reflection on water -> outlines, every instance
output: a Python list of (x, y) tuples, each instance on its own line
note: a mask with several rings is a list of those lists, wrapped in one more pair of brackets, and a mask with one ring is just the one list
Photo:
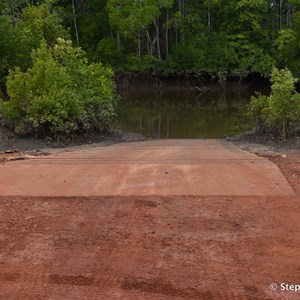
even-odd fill
[(140, 133), (146, 136), (158, 139), (179, 138), (222, 138), (239, 134), (252, 128), (253, 124), (247, 117), (247, 105), (252, 94), (254, 94), (254, 90), (245, 92), (241, 91), (226, 91), (218, 89), (211, 90), (205, 93), (200, 93), (191, 89), (168, 89), (160, 90), (140, 89), (121, 94), (122, 98), (119, 105), (118, 119), (122, 128), (127, 131)]

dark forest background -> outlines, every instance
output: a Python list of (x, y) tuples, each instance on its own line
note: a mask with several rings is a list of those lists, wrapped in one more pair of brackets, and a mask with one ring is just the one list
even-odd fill
[(159, 74), (166, 76), (189, 76), (203, 74), (220, 78), (234, 77), (243, 78), (253, 74), (268, 78), (274, 65), (279, 68), (288, 67), (296, 76), (300, 77), (300, 0), (204, 0), (70, 0), (44, 1), (2, 0), (0, 8), (0, 67), (3, 81), (8, 69), (18, 66), (25, 69), (30, 65), (31, 50), (37, 48), (44, 37), (48, 43), (54, 43), (55, 38), (70, 35), (74, 44), (85, 50), (90, 61), (101, 62), (111, 65), (116, 73), (137, 72)]

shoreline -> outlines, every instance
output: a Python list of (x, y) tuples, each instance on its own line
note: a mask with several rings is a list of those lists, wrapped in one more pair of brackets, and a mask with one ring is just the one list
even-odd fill
[[(2, 126), (0, 129), (0, 154), (7, 150), (15, 150), (18, 152), (45, 152), (45, 150), (52, 151), (58, 151), (69, 148), (104, 146), (106, 146), (118, 143), (152, 140), (152, 139), (137, 133), (124, 131), (120, 129), (111, 130), (110, 132), (96, 135), (74, 135), (71, 141), (64, 144), (56, 142), (48, 142), (41, 138), (29, 137), (18, 137), (13, 131)], [(236, 136), (221, 138), (219, 139), (230, 142), (244, 150), (260, 154), (279, 154), (285, 152), (289, 153), (296, 152), (300, 152), (300, 135), (283, 141), (270, 135), (255, 134), (255, 128), (251, 130)]]

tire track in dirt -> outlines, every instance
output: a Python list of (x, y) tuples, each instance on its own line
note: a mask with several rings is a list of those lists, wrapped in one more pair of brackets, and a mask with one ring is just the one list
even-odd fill
[(300, 199), (296, 197), (153, 197), (137, 197), (56, 198), (12, 198), (0, 197), (0, 299), (8, 300), (13, 299), (131, 299), (162, 300), (177, 299), (248, 300), (296, 300), (295, 295), (290, 293), (270, 292), (267, 288), (268, 284), (283, 280), (296, 283), (300, 275), (300, 268), (297, 264), (300, 259)]

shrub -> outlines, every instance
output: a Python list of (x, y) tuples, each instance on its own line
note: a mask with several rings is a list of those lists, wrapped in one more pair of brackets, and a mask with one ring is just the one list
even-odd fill
[(14, 122), (16, 132), (20, 134), (36, 133), (41, 136), (58, 138), (74, 132), (82, 131), (86, 132), (93, 131), (106, 131), (112, 123), (115, 113), (116, 103), (114, 93), (114, 84), (112, 80), (112, 70), (98, 63), (88, 64), (83, 51), (78, 48), (73, 48), (70, 41), (59, 38), (56, 45), (50, 47), (44, 42), (40, 48), (32, 52), (33, 67), (24, 72), (17, 68), (9, 73), (7, 80), (7, 91), (10, 98), (9, 102), (2, 102), (1, 107), (5, 118)]
[(257, 130), (258, 132), (262, 132), (267, 129), (266, 128), (267, 119), (268, 113), (268, 97), (259, 93), (256, 94), (256, 95), (251, 98), (251, 101), (248, 108), (248, 113), (255, 122), (256, 124)]
[(291, 72), (287, 69), (278, 70), (277, 68), (273, 68), (271, 79), (272, 86), (271, 89), (271, 94), (269, 97), (259, 94), (251, 98), (251, 101), (249, 107), (249, 115), (256, 121), (257, 125), (260, 130), (266, 130), (278, 132), (281, 132), (283, 139), (286, 139), (287, 134), (298, 127), (300, 124), (300, 94), (295, 91), (295, 84), (297, 80), (293, 77)]

